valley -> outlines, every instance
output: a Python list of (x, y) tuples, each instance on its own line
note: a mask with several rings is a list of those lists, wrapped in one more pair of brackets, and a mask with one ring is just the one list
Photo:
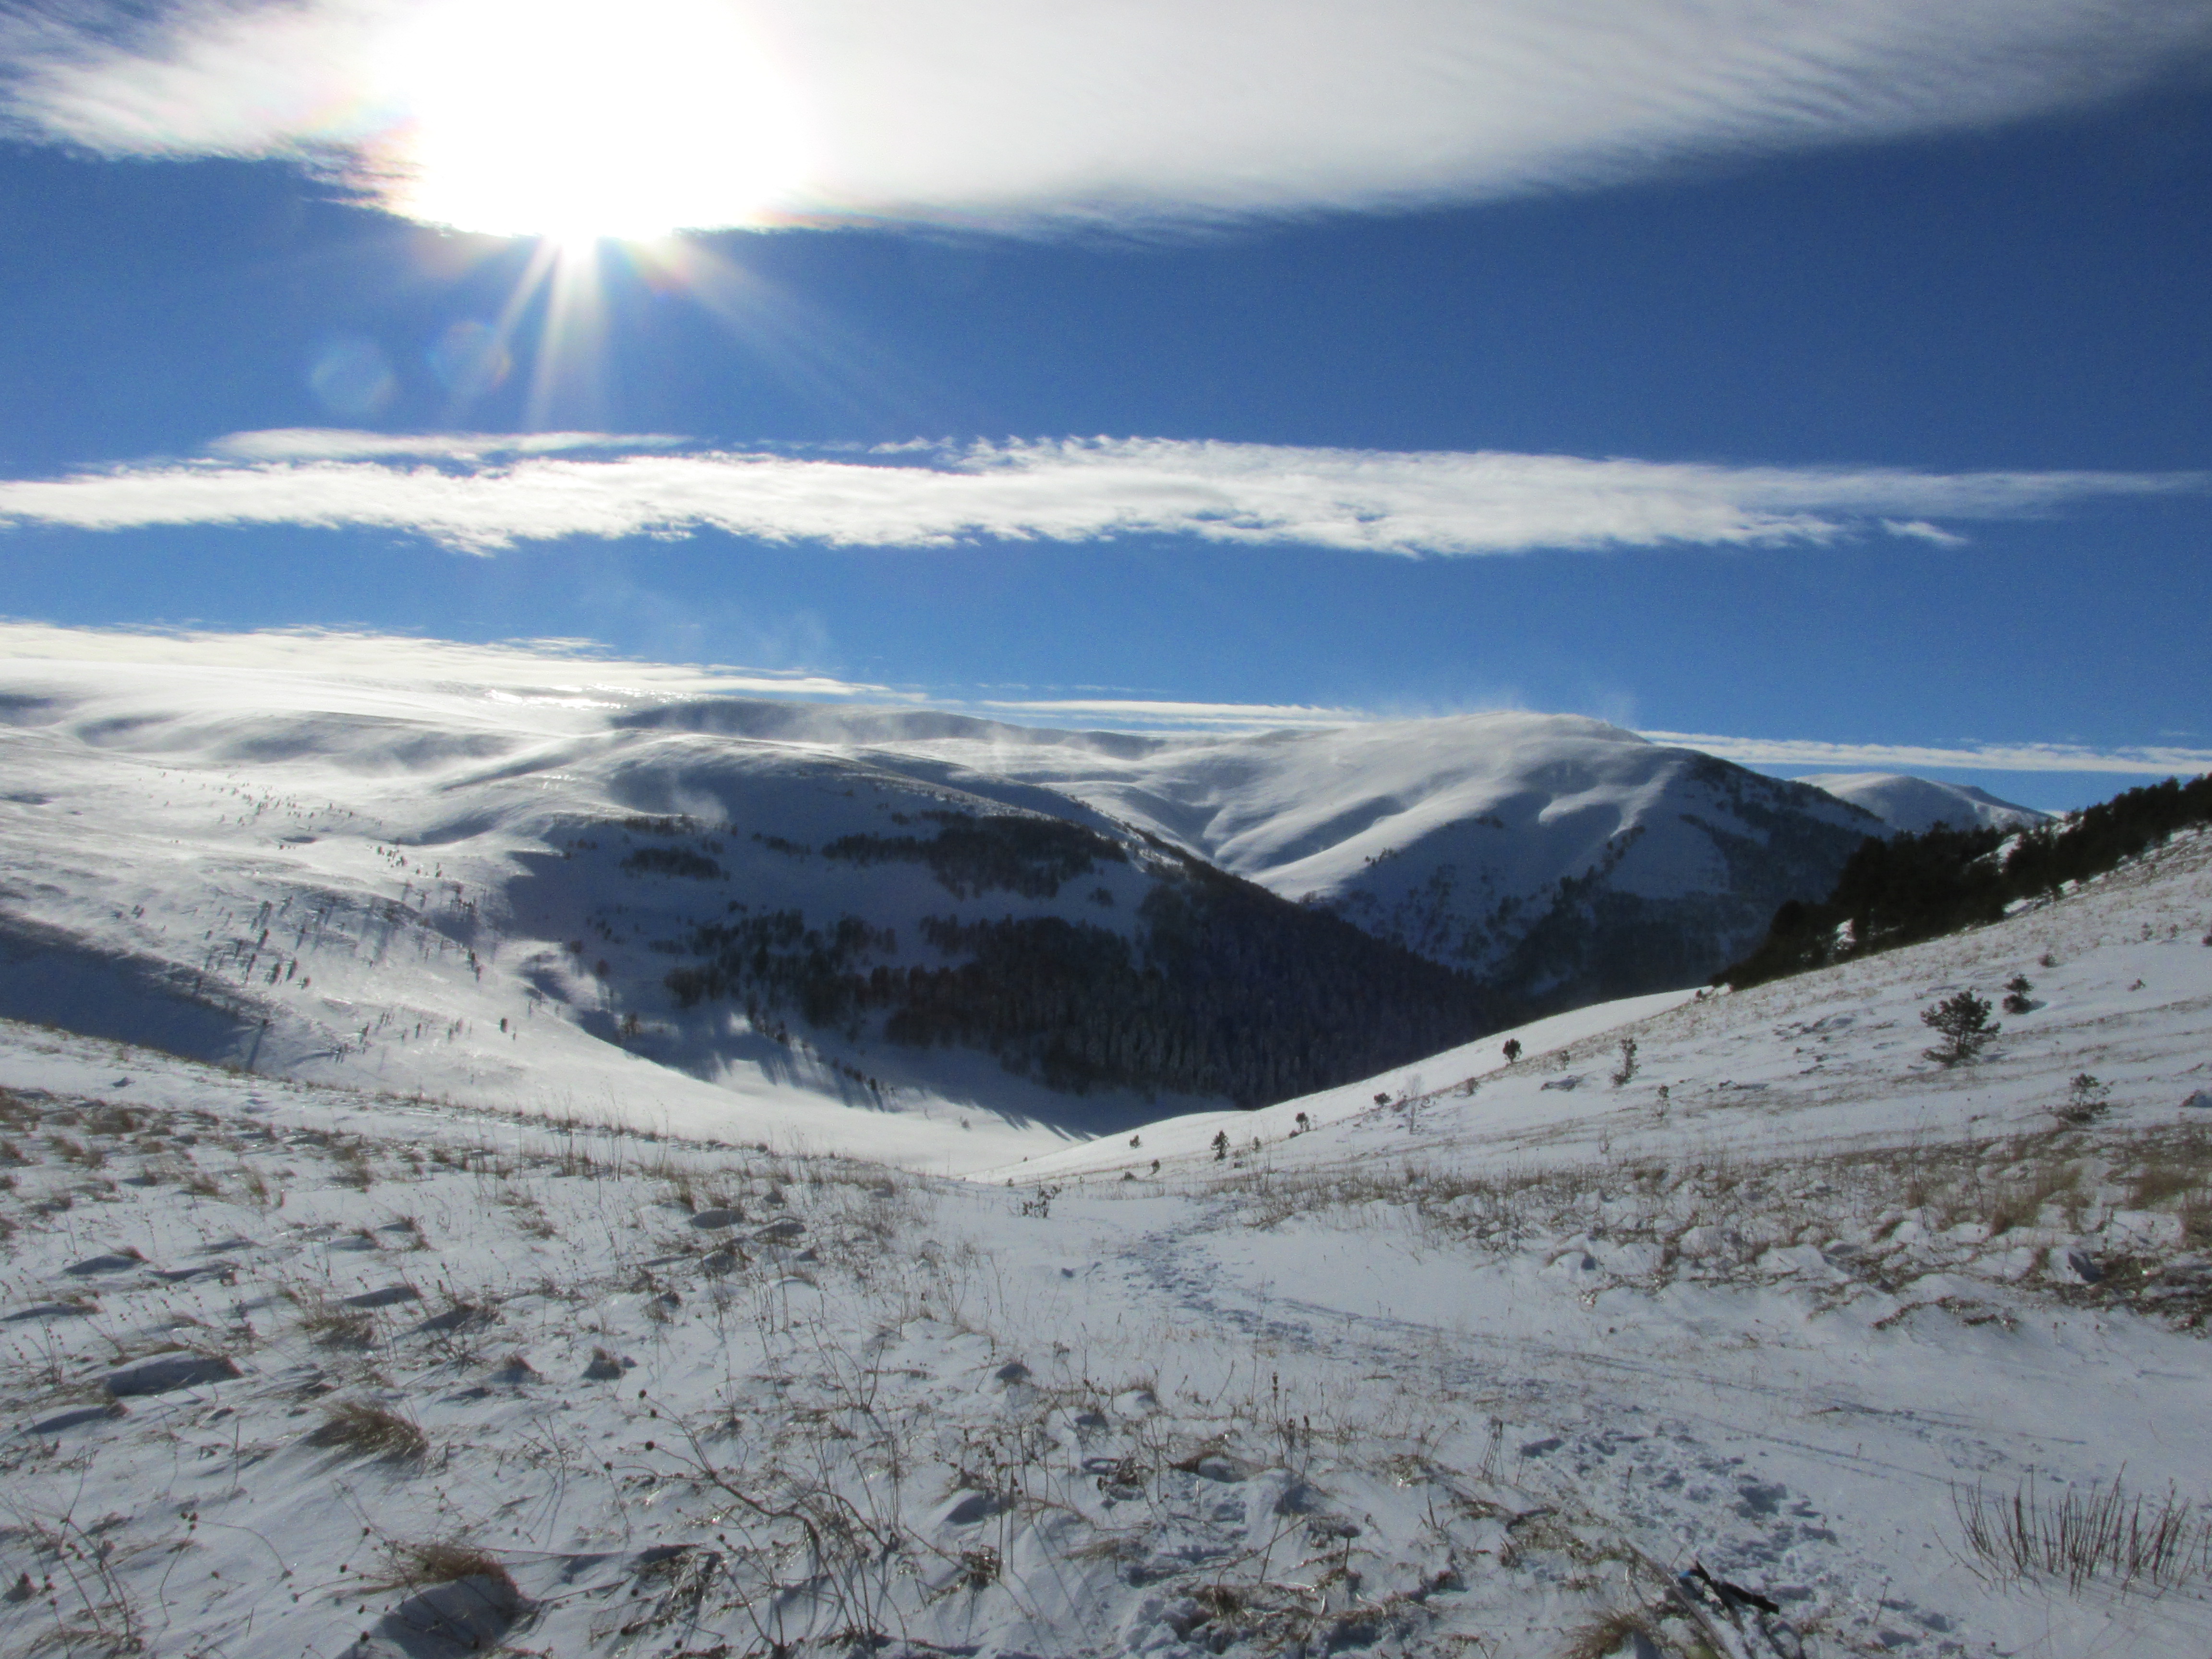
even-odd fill
[(750, 1134), (865, 1121), (876, 1155), (972, 1169), (1192, 1104), (1265, 1105), (1360, 1077), (1555, 1010), (1699, 982), (1755, 941), (1783, 899), (1821, 889), (1880, 820), (1836, 798), (1577, 717), (1496, 714), (1230, 739), (1038, 731), (926, 711), (680, 696), (604, 684), (379, 679), (373, 674), (23, 660), (11, 668), (0, 747), (10, 785), (0, 804), (0, 1012), (288, 1076), (489, 1105)]
[[(453, 1658), (492, 1646), (519, 1653), (1220, 1653), (2195, 1655), (2212, 1620), (2203, 1334), (2212, 1272), (2212, 837), (2202, 832), (1998, 925), (1739, 993), (1662, 994), (1553, 1017), (1498, 1036), (1264, 1110), (1168, 1118), (956, 1180), (878, 1161), (818, 1115), (804, 1138), (750, 1139), (264, 1076), (21, 1024), (1, 1026), (7, 1440), (0, 1639), (17, 1648)], [(1973, 1066), (1932, 1061), (1918, 1010), (2021, 976), (2031, 1004)], [(2083, 1530), (2096, 1503), (2136, 1533)]]

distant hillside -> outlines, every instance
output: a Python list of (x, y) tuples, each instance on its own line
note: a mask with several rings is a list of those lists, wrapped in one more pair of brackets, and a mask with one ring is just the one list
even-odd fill
[(1797, 780), (1857, 806), (1882, 820), (1893, 833), (1918, 833), (1942, 823), (1958, 830), (1991, 827), (2005, 829), (2027, 828), (2050, 821), (2051, 814), (2002, 800), (1977, 787), (1886, 772), (1814, 775)]
[[(1029, 815), (929, 812), (933, 836), (847, 834), (819, 847), (824, 861), (921, 866), (952, 902), (1005, 891), (1041, 903), (1078, 882), (1087, 902), (1116, 908), (1115, 887), (1088, 882), (1134, 866), (1141, 879), (1133, 918), (922, 915), (914, 930), (925, 951), (901, 952), (898, 933), (851, 914), (817, 927), (797, 908), (757, 914), (732, 900), (732, 918), (701, 921), (687, 939), (652, 947), (696, 958), (668, 972), (664, 982), (685, 1010), (718, 997), (740, 1000), (755, 1028), (776, 1028), (787, 1015), (859, 1038), (866, 1030), (905, 1045), (963, 1044), (990, 1051), (1012, 1070), (1078, 1093), (1098, 1086), (1215, 1096), (1255, 1106), (1371, 1073), (1379, 1054), (1412, 1060), (1506, 1023), (1503, 1004), (1456, 975), (1328, 915), (1304, 909), (1157, 842), (1134, 848), (1091, 830)], [(670, 851), (654, 863), (711, 879), (707, 854)]]
[(1097, 1133), (1160, 1097), (1257, 1104), (1413, 1060), (1509, 1021), (1500, 1000), (1460, 975), (1316, 908), (1297, 905), (1054, 792), (1003, 778), (979, 793), (817, 735), (842, 710), (782, 710), (791, 740), (750, 736), (626, 701), (46, 664), (23, 673), (0, 727), (11, 789), (0, 804), (0, 1011), (272, 1072), (477, 1099), (594, 1096), (653, 1077), (760, 1100), (822, 1098), (883, 1113), (994, 1109), (1015, 1122)]
[(2212, 821), (2212, 774), (2185, 784), (2176, 780), (2129, 791), (2062, 818), (2020, 831), (1990, 826), (1958, 830), (1947, 824), (1865, 844), (1850, 859), (1823, 902), (1794, 899), (1779, 908), (1758, 948), (1715, 977), (1737, 989), (1997, 921), (2018, 901), (2057, 895), (2162, 843), (2177, 832)]
[[(866, 715), (872, 763), (1024, 805), (1043, 789), (1185, 848), (1280, 895), (1333, 911), (1370, 933), (1473, 975), (1528, 1008), (1553, 1008), (1700, 981), (1757, 941), (1775, 906), (1797, 892), (1825, 890), (1861, 841), (1882, 830), (1881, 820), (1831, 795), (1583, 717), (1504, 712), (1221, 739), (1037, 732), (933, 715)], [(653, 720), (782, 724), (793, 716), (710, 708), (654, 712)]]
[(605, 1092), (647, 1060), (685, 1098), (828, 1097), (854, 1109), (957, 1110), (954, 1101), (1093, 1133), (1161, 1095), (1254, 1103), (1363, 1075), (1536, 1013), (1702, 981), (1753, 948), (1784, 900), (1825, 891), (1882, 821), (1832, 795), (1581, 717), (1502, 713), (1223, 738), (1054, 732), (922, 710), (647, 696), (606, 686), (531, 690), (230, 671), (46, 662), (6, 669), (0, 738), (11, 783), (0, 824), (0, 1009), (299, 1075), (498, 1099), (528, 1091)]

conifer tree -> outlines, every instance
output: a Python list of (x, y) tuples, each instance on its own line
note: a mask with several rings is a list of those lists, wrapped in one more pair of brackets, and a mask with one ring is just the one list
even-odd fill
[(1921, 1012), (1921, 1020), (1944, 1039), (1940, 1045), (1924, 1051), (1927, 1057), (1948, 1067), (1972, 1061), (2002, 1028), (1990, 1019), (1991, 1004), (1970, 991), (1963, 990)]

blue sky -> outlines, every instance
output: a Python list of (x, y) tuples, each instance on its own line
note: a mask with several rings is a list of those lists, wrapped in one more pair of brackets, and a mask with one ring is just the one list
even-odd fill
[[(506, 0), (153, 9), (150, 21), (64, 3), (0, 32), (0, 614), (66, 626), (338, 627), (473, 641), (563, 637), (634, 657), (795, 671), (1060, 723), (1132, 723), (1125, 702), (1413, 714), (1512, 703), (1699, 737), (1771, 770), (1909, 769), (2069, 805), (2212, 754), (2212, 23), (2191, 6), (1963, 3), (1938, 24), (1898, 3), (1441, 3), (1212, 8), (940, 8), (939, 35), (860, 51), (891, 10), (693, 0), (503, 10)], [(658, 236), (653, 218), (728, 227)]]

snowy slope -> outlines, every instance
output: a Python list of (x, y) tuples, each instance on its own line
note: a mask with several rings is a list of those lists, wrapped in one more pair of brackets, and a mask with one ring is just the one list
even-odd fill
[[(611, 728), (620, 693), (592, 696), (258, 672), (38, 662), (11, 673), (0, 820), (0, 989), (7, 1013), (166, 1045), (266, 1073), (755, 1139), (868, 1146), (908, 1162), (969, 1164), (1113, 1125), (1141, 1109), (1134, 1099), (1073, 1100), (1008, 1075), (986, 1056), (855, 1048), (832, 1036), (753, 1026), (726, 1003), (681, 1020), (659, 982), (675, 959), (651, 947), (694, 922), (729, 918), (729, 890), (757, 910), (799, 904), (824, 921), (856, 908), (908, 936), (920, 913), (960, 908), (909, 867), (841, 867), (735, 835), (631, 833), (623, 819), (697, 810), (706, 823), (764, 823), (793, 848), (915, 810), (959, 808), (957, 791), (922, 789), (829, 752)], [(635, 852), (681, 848), (729, 872), (714, 883), (622, 868)], [(1142, 879), (1131, 865), (1082, 885), (1133, 888)], [(1054, 908), (996, 893), (991, 914)]]
[[(817, 1011), (812, 1024), (735, 985), (690, 1004), (663, 982), (699, 957), (702, 927), (730, 929), (726, 961), (748, 957), (753, 928), (788, 910), (817, 930), (851, 915), (870, 930), (842, 971), (929, 967), (947, 958), (923, 938), (922, 920), (1060, 921), (1144, 945), (1139, 908), (1185, 849), (1553, 1006), (1701, 980), (1794, 892), (1820, 890), (1869, 821), (1825, 796), (1571, 716), (1486, 715), (1227, 740), (1036, 731), (926, 711), (683, 697), (575, 678), (576, 664), (547, 660), (545, 682), (382, 674), (358, 641), (331, 672), (225, 662), (16, 659), (0, 672), (0, 1012), (287, 1074), (565, 1113), (655, 1086), (660, 1109), (695, 1127), (730, 1111), (776, 1135), (811, 1121), (865, 1127), (872, 1148), (965, 1168), (1155, 1113), (1142, 1088), (1280, 1098), (1214, 1066), (1073, 1099), (975, 1049), (882, 1042), (867, 1019)], [(1037, 814), (1106, 837), (1089, 873), (1029, 890), (949, 888), (912, 860), (830, 858), (825, 848), (931, 836), (946, 815)], [(1422, 1053), (1417, 1021), (1396, 1052)]]
[[(0, 1024), (0, 1648), (454, 1659), (471, 1651), (639, 1654), (1127, 1655), (1924, 1655), (2201, 1659), (2212, 1631), (2212, 1375), (2203, 1364), (2212, 1266), (2212, 837), (2201, 835), (1995, 927), (1744, 993), (1589, 1010), (1527, 1031), (1517, 1064), (1487, 1044), (1252, 1115), (1218, 1163), (1206, 1122), (1168, 1121), (964, 1184), (860, 1163), (544, 1124), (228, 1070)], [(2114, 1482), (2173, 1516), (2179, 1546), (2130, 1578), (2107, 1556), (2021, 1570), (1976, 1551), (1967, 1522), (2054, 1515)], [(1928, 1062), (1917, 1011), (1960, 987), (1996, 990), (2021, 975), (2032, 1005), (1973, 1067)]]
[(1034, 731), (920, 712), (796, 711), (781, 705), (680, 705), (632, 718), (707, 730), (829, 744), (860, 742), (872, 764), (1020, 805), (1036, 805), (1041, 787), (1200, 854), (1288, 898), (1323, 902), (1370, 932), (1520, 993), (1565, 1004), (1701, 981), (1756, 941), (1781, 902), (1826, 892), (1845, 857), (1879, 822), (1837, 798), (1583, 717), (1505, 712), (1235, 738), (1174, 738)]
[(1817, 775), (1796, 780), (1865, 810), (1899, 833), (1918, 833), (1941, 822), (1962, 830), (1982, 827), (2024, 828), (2049, 821), (2051, 815), (2002, 800), (1978, 787), (1888, 773)]
[[(810, 730), (761, 736), (656, 718), (661, 701), (636, 694), (169, 665), (44, 661), (15, 665), (0, 743), (0, 1013), (151, 1043), (269, 1073), (561, 1114), (656, 1111), (691, 1129), (845, 1146), (965, 1169), (1157, 1113), (1160, 1094), (1268, 1099), (1364, 1069), (1484, 1029), (1481, 1000), (1448, 975), (1284, 901), (1218, 893), (1219, 879), (1063, 795), (999, 778), (980, 793), (854, 740), (877, 715), (791, 708), (783, 720), (842, 720), (848, 741), (828, 744)], [(1073, 1011), (1033, 1036), (963, 1024), (991, 988), (904, 986), (988, 948), (999, 951), (998, 999), (1058, 993)], [(1070, 977), (1117, 949), (1131, 960)], [(1207, 953), (1255, 965), (1226, 975)]]

